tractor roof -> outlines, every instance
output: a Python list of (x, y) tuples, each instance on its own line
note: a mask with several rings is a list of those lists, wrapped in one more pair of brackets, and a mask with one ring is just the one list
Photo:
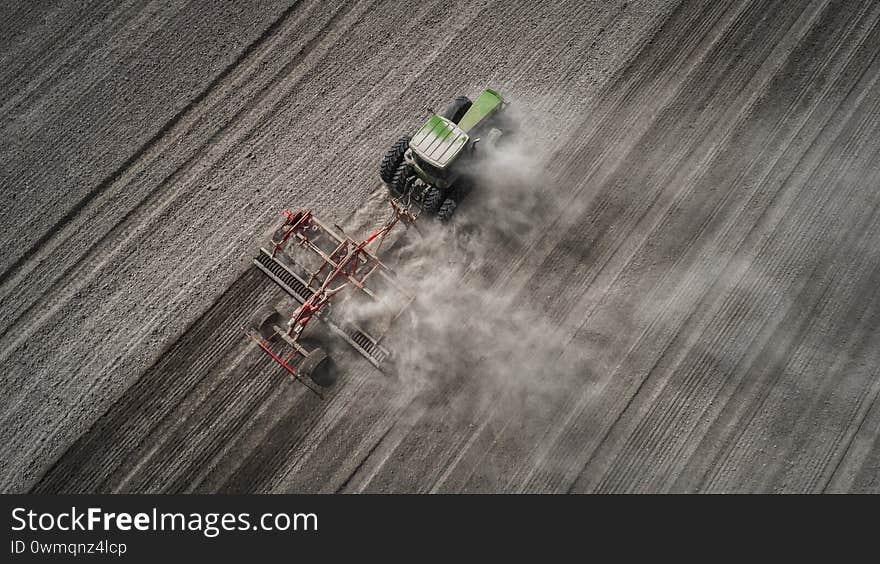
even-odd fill
[(426, 124), (419, 129), (410, 142), (410, 147), (418, 156), (432, 165), (439, 168), (444, 168), (453, 161), (469, 139), (468, 135), (454, 123), (441, 116), (434, 114), (429, 119)]
[(495, 91), (491, 89), (485, 89), (473, 102), (470, 108), (458, 122), (460, 129), (465, 132), (470, 132), (475, 126), (502, 106), (504, 102), (503, 98)]

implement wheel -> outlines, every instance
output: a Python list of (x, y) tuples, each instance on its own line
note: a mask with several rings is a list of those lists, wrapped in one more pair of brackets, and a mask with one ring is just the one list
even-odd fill
[(322, 387), (329, 387), (335, 382), (336, 378), (330, 369), (330, 360), (325, 350), (319, 347), (306, 354), (298, 370), (301, 375), (310, 379), (316, 384)]
[(284, 316), (271, 305), (266, 305), (255, 312), (250, 321), (249, 326), (264, 339), (272, 337), (275, 333), (274, 326), (283, 327), (284, 322)]

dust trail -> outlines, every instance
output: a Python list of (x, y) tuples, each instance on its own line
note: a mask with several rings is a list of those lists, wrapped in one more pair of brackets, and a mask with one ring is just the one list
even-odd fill
[[(411, 312), (386, 343), (395, 353), (396, 374), (401, 385), (413, 393), (427, 389), (446, 389), (451, 379), (466, 382), (467, 389), (495, 403), (495, 407), (520, 409), (525, 402), (533, 407), (562, 397), (574, 386), (581, 387), (590, 371), (584, 362), (561, 355), (566, 340), (559, 330), (534, 304), (520, 300), (513, 290), (496, 283), (497, 271), (504, 266), (497, 258), (523, 248), (539, 235), (546, 220), (559, 215), (565, 199), (544, 169), (548, 156), (524, 136), (516, 136), (493, 148), (476, 146), (487, 154), (471, 172), (475, 180), (473, 191), (461, 203), (452, 222), (444, 226), (428, 216), (418, 219), (418, 235), (412, 231), (398, 241), (390, 264), (415, 298)], [(351, 313), (361, 319), (379, 314), (375, 304)]]

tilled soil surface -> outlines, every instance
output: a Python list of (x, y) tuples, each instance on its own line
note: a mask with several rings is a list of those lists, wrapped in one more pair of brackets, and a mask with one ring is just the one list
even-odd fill
[[(869, 0), (567, 1), (225, 1), (216, 3), (124, 1), (6, 3), (0, 19), (0, 220), (0, 364), (0, 482), (2, 491), (67, 492), (880, 492), (880, 165), (880, 4)], [(282, 296), (250, 263), (284, 208), (310, 207), (331, 221), (353, 224), (382, 196), (376, 166), (387, 145), (457, 94), (475, 94), (488, 85), (504, 93), (521, 115), (521, 133), (542, 164), (514, 182), (529, 192), (467, 204), (449, 230), (479, 251), (462, 262), (461, 295), (434, 302), (439, 313), (466, 302), (472, 314), (440, 328), (451, 336), (432, 349), (414, 335), (402, 345), (424, 357), (393, 374), (381, 373), (347, 348), (333, 348), (340, 379), (323, 400), (290, 381), (243, 336), (242, 328), (255, 308)]]

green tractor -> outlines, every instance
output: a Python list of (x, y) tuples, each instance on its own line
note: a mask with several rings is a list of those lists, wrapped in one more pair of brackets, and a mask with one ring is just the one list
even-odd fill
[(491, 150), (510, 129), (510, 123), (505, 114), (506, 103), (498, 93), (487, 88), (472, 102), (466, 95), (455, 98), (441, 115), (433, 113), (425, 124), (412, 136), (401, 137), (388, 151), (381, 161), (380, 175), (393, 197), (402, 200), (410, 198), (419, 204), (424, 213), (437, 216), (441, 221), (449, 221), (457, 205), (470, 189), (475, 161)]

